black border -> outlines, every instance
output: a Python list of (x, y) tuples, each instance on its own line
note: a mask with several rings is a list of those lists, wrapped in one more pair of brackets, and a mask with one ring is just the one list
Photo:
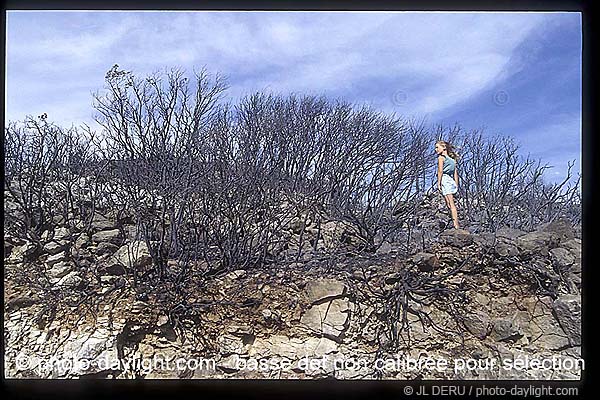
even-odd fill
[(196, 1), (190, 0), (175, 0), (171, 1), (159, 0), (107, 0), (103, 1), (85, 0), (81, 1), (67, 0), (9, 0), (5, 2), (6, 9), (73, 9), (136, 10), (306, 10), (333, 10), (343, 11), (347, 10), (364, 11), (374, 10), (389, 11), (538, 11), (582, 11), (586, 2), (581, 0), (522, 0), (517, 2), (508, 0), (487, 1), (467, 0), (419, 0), (397, 2), (377, 0), (367, 1), (353, 1), (331, 0), (324, 1), (256, 0), (252, 1), (234, 0), (219, 1), (215, 0)]

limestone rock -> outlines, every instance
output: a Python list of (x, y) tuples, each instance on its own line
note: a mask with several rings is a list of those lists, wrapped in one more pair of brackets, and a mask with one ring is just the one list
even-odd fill
[(558, 323), (551, 313), (540, 314), (533, 317), (527, 312), (518, 312), (515, 318), (521, 328), (521, 331), (525, 336), (529, 342), (531, 347), (537, 349), (554, 351), (563, 348), (569, 344), (568, 339)]
[(573, 265), (575, 261), (575, 258), (570, 251), (564, 248), (561, 247), (550, 250), (550, 255), (553, 262), (560, 270), (565, 270), (569, 269), (569, 267)]
[(53, 236), (54, 240), (58, 241), (62, 240), (66, 240), (70, 239), (72, 235), (69, 229), (65, 227), (60, 227), (54, 231), (54, 235)]
[(22, 244), (24, 245), (13, 247), (8, 261), (17, 262), (22, 262), (33, 256), (36, 252), (37, 248), (35, 244), (27, 242), (28, 243)]
[(82, 249), (88, 246), (90, 241), (90, 239), (88, 235), (84, 233), (82, 233), (75, 241), (74, 245), (73, 245), (75, 249)]
[(521, 236), (522, 236), (527, 233), (518, 229), (511, 228), (505, 227), (501, 227), (503, 228), (499, 228), (496, 232), (496, 237), (514, 240)]
[(63, 277), (56, 283), (56, 287), (61, 288), (74, 288), (80, 285), (83, 281), (83, 279), (74, 270)]
[(465, 230), (461, 229), (450, 229), (443, 231), (440, 235), (440, 239), (442, 243), (455, 247), (459, 247), (459, 248), (467, 246), (473, 243), (473, 235), (469, 232)]
[(557, 243), (555, 236), (551, 232), (534, 231), (521, 236), (516, 240), (517, 246), (521, 253), (521, 256), (529, 256), (538, 255), (547, 256), (549, 249), (554, 247)]
[(345, 221), (329, 221), (321, 225), (321, 232), (324, 244), (326, 248), (335, 248), (341, 246), (339, 245), (348, 244), (354, 246), (360, 246), (364, 245), (364, 240), (359, 235), (357, 228), (351, 224)]
[(520, 253), (517, 247), (514, 243), (500, 239), (495, 245), (494, 250), (496, 254), (502, 257), (511, 257), (516, 256)]
[[(545, 317), (534, 319), (534, 321), (541, 332), (538, 336), (534, 338), (533, 345), (536, 347), (546, 350), (559, 350), (569, 346), (569, 340), (556, 321), (549, 316)], [(546, 327), (548, 328), (541, 328), (538, 327)]]
[(325, 337), (320, 338), (312, 337), (304, 338), (290, 337), (283, 335), (272, 335), (266, 338), (257, 338), (247, 353), (253, 357), (262, 357), (273, 356), (284, 357), (293, 360), (297, 360), (306, 357), (312, 358), (321, 357), (338, 351), (339, 345), (334, 341)]
[(110, 242), (99, 242), (97, 246), (95, 251), (96, 255), (114, 254), (119, 248), (120, 247)]
[(553, 310), (560, 325), (568, 337), (571, 346), (581, 346), (581, 300), (580, 296), (572, 295), (563, 295), (556, 299), (553, 304)]
[(110, 220), (102, 215), (96, 214), (94, 217), (90, 227), (91, 227), (92, 231), (95, 232), (103, 231), (108, 230), (113, 230), (117, 228), (118, 224), (115, 222)]
[(247, 271), (242, 269), (237, 269), (239, 270), (235, 270), (228, 273), (225, 277), (227, 279), (235, 280), (241, 278), (246, 275)]
[(144, 267), (152, 264), (152, 259), (145, 241), (134, 241), (121, 247), (114, 255), (112, 259), (123, 266), (134, 267)]
[(330, 302), (324, 303), (314, 305), (305, 312), (302, 316), (300, 322), (307, 327), (316, 332), (337, 341), (341, 339), (348, 326), (350, 308), (347, 299), (334, 299)]
[(48, 271), (47, 269), (47, 274), (50, 278), (55, 280), (57, 281), (61, 278), (68, 274), (73, 268), (74, 267), (70, 264), (64, 261), (60, 261), (60, 262), (53, 264), (52, 269), (51, 267)]
[(493, 328), (491, 333), (491, 337), (496, 341), (503, 341), (518, 338), (516, 337), (522, 336), (521, 332), (517, 323), (510, 319), (501, 318), (494, 320), (493, 324)]
[(236, 336), (228, 334), (220, 336), (217, 340), (219, 352), (221, 355), (226, 356), (233, 354), (240, 354), (245, 353), (244, 343), (243, 343), (242, 339)]
[(121, 233), (117, 228), (112, 230), (101, 231), (92, 235), (92, 241), (97, 243), (104, 242), (108, 242), (119, 245), (121, 241)]
[(439, 267), (439, 259), (435, 254), (423, 252), (416, 253), (411, 259), (412, 261), (421, 271), (426, 272), (432, 271), (438, 267)]
[(342, 282), (332, 279), (325, 278), (321, 279), (315, 280), (308, 282), (305, 289), (308, 301), (312, 304), (325, 301), (345, 295), (346, 291), (346, 286)]
[(46, 266), (51, 267), (56, 264), (59, 263), (66, 261), (68, 259), (67, 256), (66, 252), (62, 252), (49, 256), (46, 260)]
[(482, 311), (476, 311), (466, 315), (464, 321), (465, 326), (473, 335), (482, 340), (491, 332), (492, 324), (489, 316), (486, 312)]
[(47, 243), (46, 243), (43, 248), (45, 252), (51, 255), (54, 255), (64, 250), (64, 246), (55, 241), (51, 241)]
[(237, 354), (233, 354), (223, 358), (218, 362), (214, 365), (218, 368), (227, 373), (237, 372), (240, 368), (239, 357)]
[(549, 223), (542, 225), (538, 230), (542, 232), (546, 232), (551, 234), (559, 241), (564, 241), (575, 238), (575, 233), (572, 225), (570, 221), (565, 217), (561, 217)]

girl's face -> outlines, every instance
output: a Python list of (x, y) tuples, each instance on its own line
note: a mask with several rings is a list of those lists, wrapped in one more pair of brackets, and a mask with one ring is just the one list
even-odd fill
[(445, 146), (444, 145), (440, 143), (436, 143), (435, 146), (435, 151), (439, 156), (445, 150)]

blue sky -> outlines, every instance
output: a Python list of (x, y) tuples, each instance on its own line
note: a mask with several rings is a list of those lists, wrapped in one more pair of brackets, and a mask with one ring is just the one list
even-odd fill
[(345, 98), (358, 104), (367, 103), (383, 111), (399, 115), (423, 117), (430, 123), (460, 124), (467, 129), (485, 127), (485, 133), (513, 136), (522, 145), (521, 151), (554, 166), (545, 176), (554, 183), (565, 176), (568, 160), (575, 160), (574, 173), (581, 172), (581, 17), (579, 13), (393, 12), (53, 12), (28, 12), (10, 11), (7, 16), (6, 120), (21, 120), (27, 115), (47, 113), (51, 121), (67, 126), (84, 122), (93, 126), (92, 92), (102, 89), (105, 73), (114, 63), (141, 76), (177, 65), (190, 71), (205, 65), (209, 72), (226, 74), (230, 88), (226, 94), (233, 100), (257, 90), (319, 94)]

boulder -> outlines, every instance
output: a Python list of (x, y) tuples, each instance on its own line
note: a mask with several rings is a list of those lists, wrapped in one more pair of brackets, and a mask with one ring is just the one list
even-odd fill
[(566, 270), (574, 264), (575, 258), (570, 251), (561, 247), (550, 250), (550, 255), (553, 262), (560, 270)]
[(32, 243), (28, 242), (20, 246), (16, 246), (11, 249), (11, 253), (9, 259), (10, 261), (15, 262), (22, 262), (28, 260), (36, 254), (37, 246)]
[(96, 255), (114, 254), (119, 248), (119, 246), (110, 242), (99, 242), (97, 246), (95, 251)]
[(560, 241), (564, 241), (575, 238), (575, 232), (571, 223), (566, 217), (561, 217), (551, 222), (540, 226), (538, 230), (542, 232), (546, 232), (552, 234), (556, 240)]
[(72, 271), (66, 275), (59, 280), (56, 284), (56, 287), (61, 288), (74, 288), (79, 286), (83, 281), (83, 279), (74, 271)]
[(516, 339), (523, 335), (522, 334), (519, 325), (514, 321), (510, 319), (501, 318), (494, 320), (493, 325), (492, 331), (490, 336), (496, 341), (502, 341)]
[(98, 232), (92, 235), (92, 241), (96, 243), (109, 242), (117, 245), (121, 243), (121, 233), (119, 229), (114, 229), (112, 230), (107, 230)]
[(88, 246), (90, 241), (90, 237), (87, 234), (83, 233), (75, 240), (74, 247), (76, 249), (80, 249), (84, 248)]
[(363, 246), (366, 242), (360, 236), (357, 228), (353, 225), (345, 221), (329, 221), (321, 225), (321, 232), (323, 239), (324, 246), (329, 249), (333, 249), (345, 244), (357, 247)]
[(116, 222), (112, 221), (105, 217), (97, 213), (94, 217), (90, 226), (93, 232), (97, 232), (101, 231), (117, 229), (118, 225)]
[(538, 255), (547, 256), (549, 249), (555, 247), (557, 243), (556, 237), (551, 232), (533, 231), (517, 238), (516, 242), (519, 250), (522, 256), (527, 256)]
[(325, 278), (323, 279), (314, 280), (308, 282), (305, 289), (308, 300), (311, 304), (320, 303), (344, 296), (346, 292), (346, 286), (342, 282), (332, 279)]
[(494, 250), (497, 255), (503, 257), (511, 257), (519, 255), (519, 250), (515, 244), (510, 241), (506, 241), (500, 238), (494, 247)]
[(581, 240), (577, 238), (561, 242), (561, 247), (567, 249), (573, 257), (574, 259), (573, 265), (570, 267), (570, 271), (574, 273), (581, 273), (581, 257), (582, 253), (581, 244)]
[(492, 324), (489, 316), (486, 312), (482, 311), (475, 311), (475, 312), (467, 314), (464, 319), (464, 324), (468, 331), (472, 333), (476, 337), (482, 340), (491, 332)]
[(473, 235), (469, 232), (465, 230), (461, 229), (449, 229), (444, 231), (440, 235), (440, 239), (442, 243), (455, 247), (459, 247), (459, 248), (467, 246), (473, 243)]
[(389, 254), (392, 250), (392, 246), (390, 242), (386, 241), (385, 241), (377, 248), (376, 253), (377, 254)]
[(61, 262), (56, 263), (49, 269), (46, 272), (49, 278), (56, 281), (68, 274), (73, 268), (72, 265), (64, 261), (59, 261)]
[(493, 246), (495, 242), (494, 238), (494, 234), (486, 232), (480, 232), (482, 233), (477, 233), (473, 234), (473, 242), (478, 244), (483, 247)]
[(114, 255), (112, 259), (123, 266), (134, 267), (144, 267), (152, 264), (152, 259), (150, 255), (148, 247), (144, 241), (134, 241), (130, 243), (122, 246)]
[(43, 248), (45, 252), (51, 255), (54, 255), (64, 250), (64, 245), (61, 244), (55, 241), (51, 241), (47, 243), (46, 243)]
[(553, 302), (553, 312), (561, 327), (566, 334), (569, 340), (571, 346), (581, 346), (581, 297), (576, 295), (562, 295)]
[(300, 321), (303, 325), (320, 334), (333, 340), (338, 341), (342, 338), (343, 334), (348, 327), (350, 309), (348, 299), (334, 299), (330, 302), (324, 303), (314, 305), (303, 314)]
[(65, 251), (49, 256), (46, 260), (46, 266), (51, 267), (55, 264), (66, 261), (68, 259), (67, 255)]
[(71, 238), (71, 233), (69, 229), (65, 227), (60, 227), (54, 231), (53, 239), (58, 241), (63, 240), (67, 240)]
[(568, 249), (576, 259), (580, 258), (582, 250), (581, 245), (581, 240), (577, 238), (569, 240), (568, 240), (561, 243), (561, 247)]
[(425, 252), (420, 252), (411, 257), (411, 261), (418, 267), (420, 271), (425, 272), (433, 271), (435, 268), (439, 267), (439, 261), (438, 257), (434, 254)]
[(503, 228), (499, 228), (496, 232), (496, 237), (499, 238), (503, 238), (513, 240), (517, 239), (518, 237), (522, 236), (527, 233), (518, 229), (517, 229), (506, 227), (501, 227)]

